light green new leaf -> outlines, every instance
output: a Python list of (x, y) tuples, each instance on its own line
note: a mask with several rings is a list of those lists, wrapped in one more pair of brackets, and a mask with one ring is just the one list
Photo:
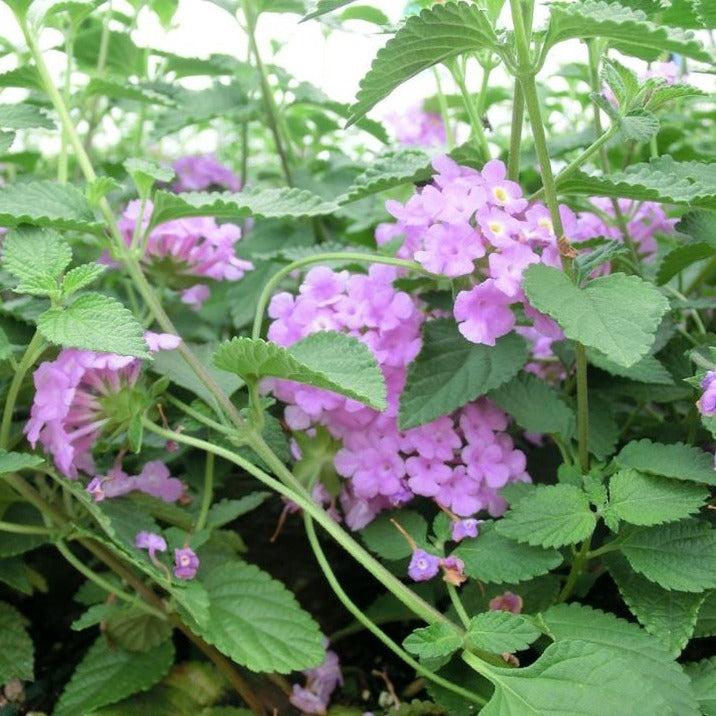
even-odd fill
[(550, 9), (550, 22), (545, 42), (547, 47), (569, 39), (585, 39), (597, 37), (657, 49), (661, 52), (670, 51), (708, 63), (713, 61), (713, 57), (696, 38), (693, 32), (659, 25), (648, 20), (644, 13), (623, 6), (616, 2), (610, 3), (599, 0), (583, 0), (572, 3), (552, 5)]
[(0, 128), (17, 130), (18, 129), (37, 128), (54, 129), (55, 125), (38, 106), (25, 103), (20, 104), (0, 104)]
[(0, 685), (4, 685), (9, 681), (16, 678), (26, 681), (32, 681), (34, 677), (34, 646), (24, 627), (25, 619), (14, 607), (4, 602), (0, 602)]
[(235, 338), (222, 344), (214, 354), (214, 363), (220, 369), (237, 374), (247, 381), (270, 377), (285, 379), (333, 391), (362, 402), (380, 411), (386, 408), (386, 392), (384, 378), (374, 356), (366, 346), (357, 339), (344, 334), (331, 331), (322, 331), (311, 335), (287, 348), (259, 339)]
[(283, 585), (255, 566), (243, 563), (232, 563), (213, 569), (203, 581), (210, 598), (210, 616), (205, 627), (196, 632), (237, 663), (257, 672), (274, 672), (283, 673), (315, 667), (324, 659), (323, 638), (319, 628), (308, 613), (301, 609), (294, 597)]
[(188, 192), (179, 194), (163, 191), (156, 192), (150, 226), (153, 227), (174, 219), (201, 216), (210, 216), (231, 221), (235, 221), (250, 217), (269, 218), (303, 218), (330, 214), (336, 209), (336, 205), (323, 199), (307, 190), (285, 188), (263, 188), (247, 189), (239, 193)]
[(608, 713), (644, 716), (667, 713), (665, 702), (657, 692), (633, 688), (639, 677), (627, 659), (616, 650), (576, 639), (551, 644), (534, 664), (522, 669), (510, 670), (484, 666), (480, 669), (495, 685), (494, 695), (480, 712), (481, 716), (544, 716), (548, 714), (563, 714), (571, 716), (603, 716)]
[(0, 450), (0, 474), (10, 473), (37, 466), (44, 462), (43, 458), (39, 456), (26, 453), (14, 452), (7, 452), (4, 450)]
[(690, 593), (667, 590), (648, 580), (633, 571), (623, 557), (613, 554), (607, 557), (607, 565), (623, 599), (629, 609), (648, 633), (654, 636), (673, 657), (677, 658), (693, 634), (700, 608), (705, 598), (705, 593)]
[(151, 188), (155, 182), (167, 182), (171, 181), (175, 174), (174, 170), (169, 167), (160, 165), (155, 162), (149, 160), (138, 158), (128, 158), (123, 165), (132, 178), (136, 186), (140, 196), (147, 196)]
[(405, 650), (422, 660), (440, 659), (450, 656), (462, 646), (462, 639), (454, 627), (442, 622), (437, 622), (427, 627), (419, 628), (412, 631), (404, 641), (403, 646)]
[(472, 648), (483, 649), (497, 654), (511, 653), (525, 649), (542, 634), (526, 616), (505, 611), (487, 611), (472, 618), (467, 629), (465, 645), (468, 649)]
[(345, 6), (355, 1), (356, 0), (318, 0), (318, 1), (313, 9), (301, 19), (301, 22), (316, 18), (323, 15)]
[(668, 302), (654, 286), (638, 277), (617, 273), (595, 279), (584, 288), (576, 287), (562, 270), (536, 263), (526, 269), (523, 286), (531, 304), (557, 321), (567, 337), (600, 351), (617, 364), (629, 367), (645, 355), (653, 343), (655, 332), (664, 314), (668, 309)]
[(716, 475), (713, 464), (713, 456), (697, 447), (681, 443), (669, 444), (655, 443), (648, 439), (643, 439), (638, 441), (632, 441), (625, 446), (616, 457), (617, 463), (622, 467), (630, 467), (640, 471), (663, 476), (679, 480), (696, 482), (711, 485), (716, 485)]
[(95, 293), (81, 294), (72, 304), (63, 309), (51, 309), (42, 314), (38, 321), (38, 329), (48, 341), (62, 346), (143, 358), (149, 358), (147, 346), (143, 336), (143, 328), (130, 311), (114, 298)]
[(675, 84), (673, 85), (664, 85), (657, 87), (653, 90), (646, 103), (645, 108), (650, 111), (657, 111), (663, 108), (667, 104), (675, 100), (681, 100), (705, 96), (706, 92), (690, 85), (682, 84)]
[(685, 670), (691, 679), (692, 686), (700, 707), (700, 713), (704, 716), (716, 716), (716, 656), (709, 659), (704, 659), (696, 663), (685, 664)]
[(648, 526), (677, 521), (698, 512), (710, 495), (707, 487), (696, 484), (681, 484), (667, 478), (648, 475), (631, 468), (626, 468), (616, 473), (610, 480), (610, 500), (608, 510), (611, 515), (635, 525)]
[(423, 346), (421, 352), (409, 367), (406, 385), (400, 400), (399, 425), (403, 430), (421, 425), (449, 413), (510, 380), (524, 365), (528, 353), (525, 341), (517, 334), (509, 334), (498, 339), (495, 346), (470, 343), (460, 333), (455, 322), (450, 319), (438, 319), (425, 323), (423, 330)]
[(74, 716), (91, 713), (105, 705), (112, 704), (140, 691), (145, 691), (156, 683), (169, 671), (174, 659), (174, 649), (171, 641), (166, 641), (149, 651), (141, 653), (127, 651), (123, 649), (110, 646), (104, 637), (100, 636), (84, 656), (62, 694), (54, 712), (53, 716)]
[(76, 267), (67, 272), (64, 277), (61, 285), (63, 296), (67, 297), (92, 283), (105, 273), (107, 266), (95, 263), (88, 263)]
[(562, 401), (557, 391), (532, 373), (521, 372), (508, 383), (489, 393), (489, 398), (514, 418), (518, 425), (528, 431), (543, 434), (559, 434), (566, 438), (573, 436), (576, 425), (574, 411)]
[[(579, 639), (598, 645), (605, 650), (602, 657), (606, 663), (611, 660), (610, 653), (616, 658), (624, 659), (630, 673), (632, 698), (639, 698), (648, 694), (658, 695), (669, 708), (663, 706), (652, 711), (653, 714), (677, 714), (681, 716), (698, 716), (698, 710), (695, 698), (688, 679), (680, 667), (658, 641), (636, 625), (606, 613), (576, 603), (553, 606), (542, 614), (543, 621), (557, 643)], [(601, 710), (601, 713), (632, 714), (631, 702), (625, 701), (621, 708)], [(639, 689), (634, 689), (635, 682), (641, 685)]]
[(0, 131), (0, 155), (5, 154), (11, 147), (13, 143), (16, 136), (14, 132), (6, 132)]
[(490, 20), (478, 5), (465, 2), (448, 2), (422, 11), (420, 15), (410, 17), (394, 36), (378, 53), (367, 75), (362, 79), (349, 123), (353, 123), (405, 81), (434, 65), (465, 53), (489, 49), (497, 50), (499, 45)]
[(669, 385), (674, 385), (674, 381), (671, 375), (661, 362), (652, 355), (647, 355), (629, 367), (625, 367), (612, 361), (594, 349), (587, 349), (587, 358), (589, 363), (611, 374), (627, 378), (634, 381), (650, 384)]
[(156, 90), (127, 82), (121, 82), (105, 78), (93, 77), (89, 82), (84, 91), (87, 96), (100, 95), (120, 99), (125, 99), (153, 105), (162, 105), (168, 107), (174, 107), (177, 103), (170, 97)]
[(716, 29), (716, 7), (711, 0), (694, 0), (694, 5), (697, 17), (702, 25), (706, 29)]
[(650, 111), (643, 109), (634, 109), (620, 119), (619, 124), (619, 132), (625, 140), (631, 140), (642, 143), (648, 142), (654, 136), (658, 133), (660, 124), (658, 119)]
[(639, 83), (635, 72), (617, 61), (609, 58), (602, 59), (602, 67), (601, 78), (611, 89), (617, 99), (620, 108), (628, 108), (639, 91)]
[(37, 226), (62, 230), (74, 230), (101, 233), (103, 224), (96, 221), (83, 194), (71, 185), (64, 185), (44, 180), (19, 184), (9, 184), (0, 188), (0, 225), (13, 227), (22, 224), (31, 224)]
[(683, 244), (674, 249), (664, 256), (661, 261), (657, 273), (656, 280), (659, 285), (663, 285), (683, 270), (695, 262), (716, 256), (716, 246), (704, 241), (693, 243)]
[(72, 260), (72, 252), (70, 247), (60, 234), (52, 230), (47, 230), (34, 227), (23, 226), (10, 231), (3, 240), (2, 264), (4, 269), (21, 282), (15, 292), (42, 296), (57, 290), (59, 277)]
[(707, 522), (692, 519), (670, 524), (639, 528), (628, 534), (619, 547), (634, 570), (667, 589), (689, 592), (701, 592), (708, 589), (716, 588), (716, 532)]
[(540, 485), (515, 503), (504, 517), (496, 523), (496, 531), (502, 535), (533, 546), (558, 547), (582, 541), (591, 535), (596, 525), (596, 514), (591, 510), (588, 496), (577, 487), (565, 484), (557, 485)]
[(480, 526), (480, 533), (477, 539), (463, 541), (456, 549), (453, 554), (464, 561), (466, 575), (490, 583), (517, 583), (547, 573), (561, 564), (564, 557), (555, 549), (544, 549), (517, 542), (502, 535), (496, 531), (494, 522), (487, 521)]

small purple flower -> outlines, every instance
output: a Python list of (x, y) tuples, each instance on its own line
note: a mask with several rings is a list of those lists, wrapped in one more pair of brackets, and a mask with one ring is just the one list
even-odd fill
[(518, 614), (521, 612), (523, 605), (523, 601), (520, 596), (511, 592), (506, 592), (501, 595), (499, 595), (490, 600), (489, 605), (489, 609), (495, 611), (506, 611)]
[(147, 549), (151, 560), (155, 562), (157, 561), (156, 554), (157, 551), (164, 552), (167, 550), (167, 545), (165, 539), (158, 534), (144, 531), (140, 531), (135, 538), (135, 546), (141, 549)]
[(708, 371), (706, 375), (701, 382), (701, 386), (705, 391), (697, 403), (697, 407), (703, 415), (708, 417), (716, 415), (716, 371)]
[(174, 554), (175, 564), (174, 575), (179, 579), (189, 580), (194, 577), (199, 566), (199, 559), (193, 550), (189, 547), (185, 547), (180, 549), (175, 549)]
[(445, 581), (455, 586), (459, 586), (467, 580), (464, 574), (464, 562), (456, 556), (450, 556), (440, 561), (440, 566), (443, 570), (443, 577)]
[(414, 549), (412, 557), (408, 569), (409, 576), (415, 581), (426, 581), (431, 579), (437, 575), (440, 569), (441, 559), (437, 556), (429, 553), (421, 549)]
[(457, 542), (459, 542), (463, 539), (468, 538), (477, 538), (479, 530), (478, 526), (483, 521), (472, 518), (469, 518), (453, 522), (452, 527), (452, 539)]
[(178, 347), (181, 343), (181, 339), (179, 336), (167, 333), (157, 333), (149, 331), (146, 331), (144, 335), (145, 340), (151, 353), (155, 353), (161, 350), (172, 350)]

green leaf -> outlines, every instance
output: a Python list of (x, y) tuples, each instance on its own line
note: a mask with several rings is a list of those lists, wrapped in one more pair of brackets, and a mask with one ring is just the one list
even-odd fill
[(653, 690), (634, 689), (634, 683), (638, 683), (637, 674), (627, 659), (616, 650), (579, 640), (568, 640), (550, 645), (535, 663), (525, 668), (513, 670), (489, 667), (482, 670), (495, 685), (494, 695), (480, 712), (481, 716), (543, 716), (547, 714), (568, 714), (575, 716), (603, 716), (607, 713), (647, 716), (665, 712), (665, 701)]
[(695, 484), (681, 484), (667, 478), (648, 475), (633, 469), (629, 468), (618, 471), (610, 480), (610, 500), (608, 511), (617, 518), (636, 525), (647, 526), (677, 521), (698, 512), (710, 495), (708, 488)]
[(498, 48), (498, 42), (489, 19), (479, 6), (465, 2), (450, 2), (443, 5), (436, 5), (408, 19), (395, 35), (378, 53), (368, 73), (361, 82), (349, 123), (353, 123), (405, 81), (430, 67), (465, 53)]
[(213, 528), (218, 528), (259, 507), (272, 494), (267, 492), (254, 492), (238, 500), (230, 499), (224, 499), (213, 504), (208, 513), (207, 520), (207, 525)]
[(140, 197), (147, 197), (150, 191), (155, 182), (170, 182), (176, 173), (172, 168), (160, 165), (155, 162), (149, 160), (138, 158), (131, 158), (124, 161), (123, 166), (130, 175), (136, 186)]
[(320, 629), (307, 612), (303, 611), (291, 593), (280, 583), (253, 565), (235, 563), (225, 565), (211, 571), (204, 581), (210, 600), (210, 617), (205, 628), (196, 632), (235, 662), (254, 671), (286, 673), (314, 667), (321, 663), (325, 656)]
[(576, 419), (573, 410), (562, 401), (559, 392), (532, 373), (520, 372), (516, 377), (499, 388), (489, 393), (489, 398), (514, 418), (517, 423), (527, 431), (544, 434), (559, 434), (567, 438), (572, 436), (576, 427)]
[(700, 608), (694, 632), (694, 637), (705, 637), (716, 636), (716, 589), (707, 593), (706, 598)]
[(114, 298), (95, 293), (81, 294), (72, 304), (63, 309), (51, 309), (42, 314), (38, 321), (38, 329), (48, 341), (62, 346), (143, 358), (149, 357), (142, 327), (130, 311)]
[(235, 338), (222, 344), (214, 354), (214, 363), (218, 368), (238, 375), (247, 381), (270, 377), (285, 379), (330, 390), (362, 402), (380, 411), (386, 408), (385, 382), (374, 356), (366, 346), (357, 339), (347, 335), (331, 331), (322, 331), (310, 335), (287, 348), (258, 339)]
[(696, 663), (685, 664), (685, 669), (691, 680), (692, 686), (700, 707), (700, 713), (704, 716), (716, 716), (716, 656), (709, 659), (704, 659)]
[(562, 270), (536, 263), (526, 270), (523, 285), (531, 304), (557, 321), (567, 337), (598, 350), (617, 364), (629, 367), (645, 355), (653, 343), (655, 331), (668, 307), (668, 302), (653, 285), (636, 276), (617, 273), (595, 279), (582, 289), (575, 286)]
[(66, 273), (62, 282), (62, 290), (63, 296), (67, 297), (91, 284), (104, 274), (107, 269), (106, 265), (94, 263), (88, 263), (77, 266)]
[(60, 234), (52, 230), (47, 230), (34, 227), (23, 226), (10, 231), (3, 240), (2, 266), (21, 283), (15, 289), (17, 293), (25, 293), (43, 296), (57, 291), (59, 277), (72, 260), (72, 250)]
[(589, 363), (611, 374), (627, 378), (634, 381), (650, 384), (669, 385), (674, 385), (674, 381), (671, 375), (661, 362), (652, 355), (646, 355), (628, 368), (613, 362), (596, 350), (588, 349), (587, 356)]
[(660, 262), (656, 277), (656, 281), (658, 285), (663, 285), (690, 265), (698, 261), (714, 257), (716, 254), (716, 247), (706, 242), (695, 242), (697, 243), (684, 244), (677, 247), (664, 256)]
[(47, 228), (53, 228), (61, 230), (74, 230), (98, 233), (102, 231), (102, 224), (96, 221), (83, 194), (72, 186), (43, 180), (17, 184), (10, 184), (0, 188), (0, 225), (12, 227), (25, 223)]
[(154, 208), (152, 214), (150, 228), (174, 219), (198, 216), (211, 216), (221, 219), (237, 221), (248, 217), (271, 218), (298, 218), (320, 216), (332, 213), (336, 209), (335, 205), (306, 190), (285, 188), (249, 188), (239, 193), (191, 192), (176, 194), (159, 190), (154, 196)]
[(612, 58), (603, 58), (602, 63), (602, 71), (601, 75), (602, 79), (612, 90), (618, 101), (620, 108), (627, 108), (636, 96), (639, 90), (639, 84), (635, 72)]
[(17, 130), (18, 129), (37, 128), (54, 129), (55, 125), (38, 106), (25, 103), (20, 104), (0, 104), (0, 128)]
[(619, 547), (634, 570), (667, 589), (689, 592), (699, 592), (716, 587), (716, 530), (711, 529), (708, 523), (693, 519), (680, 522), (636, 529), (627, 536)]
[(696, 482), (711, 485), (716, 485), (716, 474), (714, 470), (712, 455), (696, 447), (681, 443), (669, 444), (655, 443), (648, 439), (643, 439), (638, 441), (632, 441), (625, 446), (616, 457), (617, 464), (625, 468), (630, 467), (640, 471), (663, 476), (679, 480)]
[(610, 40), (621, 41), (638, 46), (655, 48), (662, 52), (670, 51), (708, 63), (713, 62), (713, 57), (696, 38), (693, 32), (662, 26), (648, 20), (643, 12), (624, 7), (617, 2), (609, 3), (598, 0), (582, 0), (567, 4), (555, 4), (551, 6), (549, 28), (544, 43), (548, 47), (569, 39), (585, 39), (597, 37)]
[(355, 1), (356, 0), (318, 0), (313, 9), (301, 19), (301, 22), (316, 18), (320, 16), (328, 13), (345, 6)]
[(437, 622), (429, 626), (413, 630), (403, 642), (403, 646), (406, 651), (424, 661), (442, 660), (448, 658), (462, 646), (462, 639), (454, 627), (442, 622)]
[(498, 339), (494, 347), (469, 342), (460, 333), (453, 319), (439, 319), (423, 324), (423, 346), (421, 352), (409, 367), (406, 385), (400, 400), (399, 427), (404, 430), (427, 423), (442, 415), (446, 415), (511, 379), (524, 365), (528, 353), (525, 341), (517, 334), (509, 334)]
[(70, 628), (75, 631), (81, 631), (96, 625), (103, 621), (109, 616), (122, 608), (116, 604), (108, 604), (104, 603), (95, 604), (91, 606), (82, 614), (71, 623)]
[(24, 469), (35, 467), (44, 463), (44, 459), (40, 456), (25, 453), (15, 452), (9, 452), (0, 449), (0, 474), (12, 473), (20, 471)]
[(4, 602), (0, 602), (0, 684), (5, 684), (9, 681), (16, 678), (26, 681), (32, 681), (34, 677), (34, 649), (32, 641), (26, 631), (24, 625), (26, 621), (23, 615), (10, 605)]
[[(29, 578), (30, 571), (25, 565), (22, 559), (18, 557), (10, 557), (12, 558), (0, 559), (0, 581), (17, 591), (28, 596), (33, 594), (33, 585)], [(0, 679), (1, 684), (3, 679)]]
[(93, 77), (85, 89), (85, 94), (89, 96), (105, 96), (117, 99), (122, 99), (155, 105), (162, 105), (168, 107), (175, 107), (177, 103), (169, 96), (151, 88), (133, 84), (129, 81), (122, 82), (105, 78)]
[(520, 542), (525, 542), (533, 546), (558, 547), (583, 541), (591, 535), (596, 525), (596, 515), (591, 509), (587, 495), (580, 489), (571, 485), (561, 484), (548, 486), (540, 485), (512, 505), (510, 510), (496, 525), (497, 532)]
[[(686, 716), (698, 716), (695, 698), (688, 679), (680, 667), (654, 638), (635, 625), (618, 618), (611, 614), (574, 603), (554, 606), (541, 615), (544, 623), (558, 643), (579, 639), (598, 645), (605, 650), (602, 657), (605, 663), (611, 659), (610, 654), (625, 660), (625, 667), (630, 673), (633, 696), (637, 699), (646, 694), (657, 694), (669, 708), (656, 708), (653, 713), (665, 714), (670, 713)], [(632, 713), (631, 701), (613, 710), (607, 708), (600, 713)], [(642, 688), (633, 690), (634, 683), (643, 684)]]
[(174, 649), (171, 641), (166, 641), (153, 649), (143, 653), (131, 652), (109, 646), (105, 638), (101, 635), (86, 654), (79, 664), (57, 703), (53, 716), (74, 716), (91, 713), (96, 709), (116, 702), (131, 695), (149, 688), (159, 681), (170, 669), (174, 658)]
[(173, 630), (172, 624), (167, 620), (160, 619), (139, 609), (116, 611), (109, 615), (105, 622), (105, 632), (111, 642), (126, 650), (134, 652), (145, 652), (149, 651), (170, 638)]
[(409, 557), (413, 551), (405, 538), (391, 522), (391, 518), (395, 519), (400, 525), (412, 538), (420, 548), (430, 549), (426, 539), (428, 524), (424, 517), (418, 513), (407, 509), (383, 513), (361, 530), (361, 536), (368, 549), (386, 560), (397, 560)]
[(14, 141), (15, 137), (15, 132), (4, 132), (0, 131), (0, 155), (5, 154), (11, 147)]
[(504, 611), (487, 611), (472, 618), (466, 632), (466, 648), (483, 649), (497, 654), (510, 653), (528, 648), (542, 633), (529, 619), (522, 615)]
[(457, 547), (453, 554), (463, 560), (466, 574), (481, 581), (491, 583), (517, 583), (548, 572), (560, 565), (564, 558), (556, 549), (544, 549), (516, 542), (501, 535), (494, 528), (495, 523), (489, 521), (480, 525), (480, 533), (477, 539), (464, 541)]
[(621, 118), (619, 122), (619, 132), (624, 139), (643, 143), (647, 142), (658, 133), (660, 124), (658, 119), (650, 112), (644, 109), (634, 109)]
[[(0, 557), (12, 557), (32, 550), (48, 542), (48, 536), (43, 534), (23, 534), (0, 531)], [(28, 503), (13, 503), (5, 510), (2, 519), (12, 523), (45, 527), (38, 512)], [(9, 455), (16, 455), (14, 452)]]
[(661, 109), (670, 102), (677, 100), (683, 100), (698, 97), (703, 97), (706, 93), (699, 89), (690, 85), (682, 84), (675, 84), (673, 85), (665, 85), (654, 88), (645, 104), (645, 108), (650, 111), (657, 111)]
[(687, 212), (676, 225), (676, 229), (680, 232), (688, 235), (696, 242), (706, 242), (716, 249), (716, 213), (706, 210), (699, 209)]
[(648, 633), (655, 637), (674, 658), (678, 657), (684, 647), (692, 636), (700, 607), (706, 596), (702, 593), (689, 593), (666, 590), (632, 571), (624, 558), (609, 554), (607, 565), (623, 599), (629, 609)]

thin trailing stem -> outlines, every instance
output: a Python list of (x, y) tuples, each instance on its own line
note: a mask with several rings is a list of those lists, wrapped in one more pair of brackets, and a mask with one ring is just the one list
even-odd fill
[(570, 571), (564, 586), (557, 598), (557, 603), (561, 603), (568, 599), (573, 590), (577, 580), (582, 573), (589, 559), (589, 552), (591, 543), (591, 539), (586, 539), (582, 544), (580, 549), (572, 563)]
[(470, 622), (470, 618), (461, 600), (456, 588), (453, 584), (446, 583), (446, 587), (452, 604), (461, 622), (466, 629), (469, 627)]
[(215, 454), (206, 451), (205, 456), (205, 461), (204, 482), (201, 506), (195, 527), (195, 532), (199, 532), (205, 527), (210, 507), (212, 503), (213, 493), (214, 472)]
[(490, 160), (490, 151), (484, 130), (481, 117), (479, 115), (476, 104), (467, 87), (464, 74), (457, 62), (449, 63), (449, 68), (462, 96), (464, 105), (470, 119), (470, 123), (478, 150), (482, 156), (483, 161), (486, 162)]
[(0, 532), (6, 532), (15, 534), (36, 535), (51, 535), (57, 532), (53, 528), (22, 524), (12, 523), (0, 520)]
[(445, 94), (444, 94), (438, 69), (434, 66), (433, 73), (436, 84), (438, 100), (446, 138), (446, 147), (449, 153), (455, 145), (455, 138), (452, 124), (450, 120), (449, 109)]
[(520, 157), (523, 125), (524, 123), (524, 98), (521, 85), (518, 79), (515, 79), (514, 88), (510, 140), (507, 175), (509, 180), (518, 181), (520, 169)]

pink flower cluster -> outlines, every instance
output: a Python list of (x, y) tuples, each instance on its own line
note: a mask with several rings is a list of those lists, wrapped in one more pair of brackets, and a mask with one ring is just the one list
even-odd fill
[(443, 146), (446, 140), (445, 128), (440, 114), (433, 112), (427, 112), (419, 105), (414, 105), (404, 112), (394, 112), (387, 115), (386, 119), (393, 129), (396, 139), (401, 145), (426, 147)]
[[(116, 400), (121, 393), (135, 389), (142, 371), (142, 361), (132, 357), (74, 349), (62, 349), (54, 361), (43, 361), (34, 373), (35, 394), (29, 419), (24, 430), (31, 445), (35, 447), (38, 440), (52, 456), (57, 466), (65, 476), (76, 479), (79, 471), (94, 475), (93, 446), (104, 430), (113, 428), (113, 407), (123, 404)], [(181, 340), (176, 336), (148, 332), (145, 338), (150, 350), (175, 348)]]
[(460, 516), (467, 517), (483, 509), (499, 515), (506, 505), (496, 492), (509, 481), (528, 479), (524, 454), (514, 448), (511, 438), (505, 432), (508, 417), (485, 398), (467, 405), (451, 416), (440, 417), (429, 424), (405, 431), (398, 430), (397, 419), (400, 396), (405, 383), (407, 367), (421, 349), (420, 327), (426, 318), (418, 301), (392, 286), (398, 272), (392, 266), (372, 265), (367, 274), (352, 274), (323, 267), (311, 269), (296, 296), (284, 292), (273, 297), (268, 312), (274, 320), (269, 329), (268, 338), (285, 347), (314, 332), (327, 329), (345, 332), (364, 342), (374, 353), (386, 379), (388, 408), (382, 414), (355, 401), (324, 390), (285, 381), (266, 382), (278, 399), (288, 404), (284, 416), (292, 430), (304, 430), (321, 423), (343, 444), (334, 458), (336, 471), (348, 481), (340, 497), (348, 525), (358, 530), (384, 509), (401, 506), (418, 495), (430, 498)]
[(161, 461), (155, 460), (145, 464), (139, 474), (132, 477), (122, 470), (119, 462), (104, 475), (95, 476), (87, 486), (86, 491), (91, 494), (95, 502), (99, 502), (105, 499), (121, 496), (134, 491), (140, 491), (168, 502), (175, 502), (183, 496), (186, 486), (178, 479), (170, 476), (169, 468)]
[(325, 658), (322, 664), (315, 668), (306, 670), (302, 673), (308, 678), (306, 684), (303, 688), (297, 684), (293, 684), (292, 693), (289, 699), (290, 703), (305, 714), (325, 714), (332, 694), (338, 686), (344, 684), (338, 656), (333, 650), (327, 650)]
[[(235, 246), (241, 237), (241, 228), (229, 223), (218, 225), (212, 217), (192, 217), (167, 222), (154, 228), (148, 236), (142, 261), (150, 270), (159, 274), (171, 285), (186, 286), (187, 277), (197, 277), (217, 280), (237, 281), (242, 278), (245, 272), (254, 268), (251, 262), (236, 257)], [(140, 201), (131, 201), (117, 224), (127, 244), (131, 244), (140, 210)], [(192, 282), (192, 286), (182, 289), (182, 302), (198, 309), (209, 296), (209, 289), (206, 284)], [(146, 230), (153, 208), (152, 203), (147, 201), (141, 229)]]
[[(477, 275), (480, 279), (472, 288), (459, 292), (454, 305), (454, 314), (463, 335), (472, 342), (492, 345), (515, 327), (516, 321), (511, 305), (521, 303), (529, 315), (537, 315), (525, 298), (521, 283), (524, 271), (530, 264), (543, 263), (557, 267), (562, 266), (548, 209), (540, 204), (528, 205), (518, 184), (507, 179), (505, 165), (496, 159), (485, 164), (481, 172), (459, 165), (444, 155), (433, 161), (436, 172), (431, 183), (412, 196), (405, 205), (395, 201), (387, 201), (386, 208), (397, 219), (397, 223), (380, 225), (375, 236), (380, 245), (398, 237), (405, 237), (397, 256), (415, 259), (429, 272), (449, 277)], [(576, 222), (574, 214), (565, 207), (560, 208), (567, 235)], [(552, 338), (561, 336), (555, 325), (541, 317), (543, 324), (547, 324)]]
[(191, 155), (182, 157), (176, 160), (173, 166), (177, 178), (172, 186), (172, 191), (181, 192), (226, 189), (237, 193), (241, 187), (240, 179), (227, 167), (218, 162), (214, 154), (205, 154), (201, 155)]

